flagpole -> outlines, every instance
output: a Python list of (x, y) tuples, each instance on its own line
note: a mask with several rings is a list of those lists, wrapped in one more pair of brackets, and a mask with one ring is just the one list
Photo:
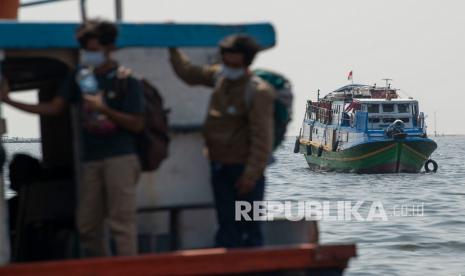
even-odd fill
[(348, 81), (350, 78), (351, 82), (352, 86), (354, 82), (353, 81), (353, 71), (352, 69), (349, 73), (348, 77)]

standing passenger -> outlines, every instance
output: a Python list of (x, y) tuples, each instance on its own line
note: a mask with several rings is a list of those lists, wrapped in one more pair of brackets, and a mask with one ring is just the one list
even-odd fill
[(136, 186), (140, 173), (140, 166), (136, 151), (136, 135), (144, 129), (143, 110), (143, 92), (139, 82), (131, 76), (127, 78), (127, 91), (123, 95), (119, 95), (114, 87), (118, 76), (118, 63), (111, 58), (111, 53), (114, 49), (118, 31), (116, 25), (107, 21), (92, 20), (84, 23), (77, 29), (76, 36), (81, 48), (79, 69), (68, 77), (59, 93), (50, 102), (33, 105), (18, 102), (8, 97), (9, 89), (6, 82), (2, 83), (1, 95), (4, 102), (24, 111), (44, 115), (60, 115), (67, 107), (68, 103), (76, 103), (80, 106), (81, 120), (82, 157), (83, 161), (82, 175), (78, 191), (77, 225), (81, 244), (82, 254), (87, 257), (109, 255), (109, 247), (108, 240), (105, 236), (105, 221), (108, 221), (109, 230), (116, 244), (116, 255), (133, 255), (137, 254), (136, 231), (136, 207), (135, 198)]
[(265, 183), (264, 171), (272, 151), (273, 129), (273, 115), (274, 91), (268, 84), (253, 77), (249, 68), (260, 48), (254, 39), (246, 35), (231, 35), (219, 43), (222, 60), (222, 64), (210, 66), (195, 66), (191, 64), (186, 56), (177, 49), (170, 49), (170, 60), (177, 75), (189, 85), (204, 85), (214, 88), (209, 105), (207, 117), (204, 128), (204, 135), (208, 149), (211, 163), (211, 174), (219, 229), (216, 236), (216, 246), (227, 247), (262, 246), (262, 235), (259, 222), (235, 221), (235, 202), (239, 200), (251, 202), (263, 200)]

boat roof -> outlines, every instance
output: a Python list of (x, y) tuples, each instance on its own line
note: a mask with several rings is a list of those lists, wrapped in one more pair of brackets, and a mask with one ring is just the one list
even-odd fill
[[(268, 23), (230, 25), (214, 24), (176, 24), (118, 23), (119, 31), (119, 37), (117, 43), (117, 48), (138, 47), (217, 47), (219, 41), (228, 35), (236, 33), (244, 33), (253, 36), (263, 48), (270, 48), (274, 46), (276, 42), (276, 35), (273, 26)], [(0, 49), (35, 49), (78, 48), (78, 44), (75, 38), (75, 31), (80, 23), (26, 23), (14, 21), (0, 21)]]
[(346, 85), (338, 89), (333, 91), (334, 92), (339, 92), (350, 91), (354, 89), (355, 88), (367, 87), (371, 87), (370, 85), (360, 84), (348, 84), (350, 85)]
[(380, 99), (374, 98), (376, 99), (368, 98), (357, 98), (353, 100), (362, 103), (408, 103), (417, 102), (417, 100), (412, 99), (398, 98), (394, 98), (389, 100), (385, 99)]

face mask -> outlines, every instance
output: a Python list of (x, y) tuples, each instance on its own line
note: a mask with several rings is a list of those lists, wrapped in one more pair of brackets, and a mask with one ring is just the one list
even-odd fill
[(106, 62), (106, 58), (103, 52), (101, 51), (82, 51), (81, 53), (80, 60), (81, 64), (85, 66), (89, 66), (96, 67), (100, 66)]
[(243, 68), (232, 68), (225, 65), (222, 66), (221, 74), (223, 77), (229, 80), (236, 80), (242, 77), (245, 73), (245, 69)]

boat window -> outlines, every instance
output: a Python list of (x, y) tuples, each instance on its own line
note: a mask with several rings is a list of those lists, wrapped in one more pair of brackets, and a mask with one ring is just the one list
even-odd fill
[(383, 121), (383, 123), (391, 123), (395, 121), (397, 119), (393, 118), (384, 118)]
[(379, 113), (379, 104), (368, 104), (368, 113)]
[(400, 120), (401, 120), (405, 123), (409, 123), (410, 122), (410, 118), (400, 118)]
[(398, 112), (401, 113), (409, 113), (409, 104), (398, 104), (397, 109), (398, 107)]
[[(41, 160), (42, 158), (42, 150), (39, 137), (40, 135), (40, 121), (38, 116), (23, 112), (11, 107), (8, 105), (2, 105), (2, 112), (4, 117), (7, 121), (8, 129), (8, 135), (1, 136), (1, 140), (8, 153), (9, 152), (14, 153), (15, 151), (20, 152)], [(38, 104), (38, 90), (27, 90), (25, 91), (18, 91), (14, 93), (11, 93), (10, 97), (15, 100), (32, 104)], [(7, 181), (6, 190), (6, 194), (7, 198), (14, 196), (15, 192), (11, 189), (9, 183), (11, 178), (3, 178)]]
[[(23, 138), (38, 138), (40, 134), (40, 123), (39, 116), (34, 115), (27, 113), (21, 111), (8, 105), (2, 105), (2, 111), (4, 116), (7, 120), (8, 130), (8, 134), (11, 136)], [(10, 97), (15, 100), (26, 103), (31, 104), (38, 104), (38, 91), (36, 88), (35, 90), (15, 91), (14, 93), (10, 93)]]
[[(11, 88), (15, 97), (23, 97), (22, 94), (15, 91), (35, 90), (34, 96), (29, 95), (29, 99), (30, 103), (45, 102), (53, 98), (62, 85), (63, 80), (69, 72), (69, 66), (59, 59), (48, 57), (28, 57), (12, 57), (5, 59), (2, 63), (2, 73), (9, 79)], [(70, 168), (74, 165), (73, 144), (72, 124), (73, 117), (69, 110), (58, 116), (44, 116), (36, 117), (40, 130), (36, 128), (33, 132), (41, 137), (42, 158), (41, 162), (44, 167), (52, 169), (60, 167), (65, 167)], [(16, 116), (14, 124), (30, 131), (32, 131), (33, 127), (28, 127), (24, 128), (24, 124), (16, 119), (20, 118)], [(57, 53), (56, 56), (63, 56), (65, 59), (70, 58), (75, 54), (71, 51), (61, 54)], [(19, 134), (22, 136), (36, 136), (32, 134)], [(65, 177), (72, 179), (70, 174)], [(55, 55), (53, 51), (49, 53)], [(24, 94), (25, 98), (29, 94)]]
[(394, 112), (394, 104), (383, 104), (383, 112)]
[(380, 121), (380, 119), (378, 118), (369, 118), (369, 123), (379, 123)]

